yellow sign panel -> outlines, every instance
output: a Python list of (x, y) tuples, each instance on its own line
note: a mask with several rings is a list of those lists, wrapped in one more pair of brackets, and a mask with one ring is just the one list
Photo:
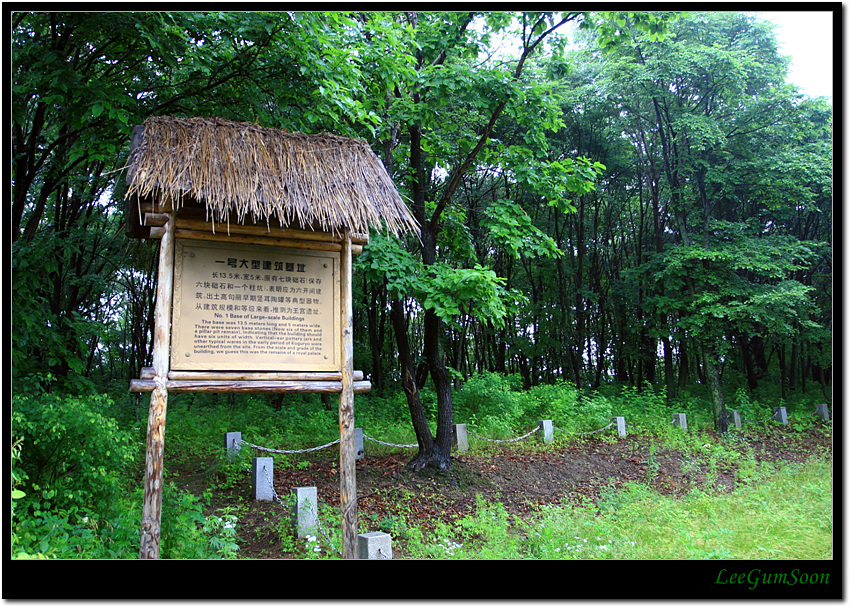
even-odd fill
[(211, 241), (176, 239), (175, 244), (175, 267), (172, 321), (171, 368), (175, 370), (223, 371), (335, 371), (340, 369), (339, 254), (325, 251), (293, 249), (261, 245), (237, 245)]

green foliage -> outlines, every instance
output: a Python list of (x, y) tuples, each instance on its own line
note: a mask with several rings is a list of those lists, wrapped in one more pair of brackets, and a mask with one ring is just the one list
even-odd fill
[(17, 464), (16, 475), (27, 495), (19, 504), (32, 512), (76, 508), (85, 513), (93, 504), (108, 502), (120, 493), (121, 483), (130, 466), (137, 460), (140, 445), (136, 437), (119, 427), (111, 415), (114, 403), (104, 395), (76, 396), (53, 394), (12, 397), (12, 434), (20, 443), (20, 458)]
[(236, 540), (236, 516), (229, 510), (204, 516), (204, 508), (208, 505), (209, 497), (205, 495), (197, 496), (179, 489), (172, 483), (166, 483), (163, 492), (163, 502), (161, 518), (161, 532), (160, 559), (191, 559), (234, 558), (238, 547)]
[(621, 45), (635, 46), (642, 37), (649, 42), (657, 42), (675, 34), (669, 30), (669, 22), (676, 19), (677, 13), (623, 12), (605, 12), (590, 13), (580, 26), (584, 29), (593, 31), (597, 38), (596, 43), (603, 51), (611, 52)]
[(564, 434), (569, 435), (579, 432), (591, 432), (607, 426), (612, 416), (624, 414), (615, 411), (615, 404), (601, 394), (580, 394), (572, 384), (562, 382), (552, 385), (540, 385), (524, 391), (520, 378), (515, 375), (508, 376), (492, 373), (482, 373), (472, 376), (453, 396), (457, 423), (468, 423), (473, 425), (478, 433), (500, 438), (515, 436), (534, 426), (537, 420), (548, 419)]
[(471, 268), (456, 268), (444, 263), (433, 264), (426, 270), (423, 264), (403, 248), (398, 240), (377, 234), (370, 241), (357, 261), (357, 268), (373, 283), (384, 284), (390, 293), (397, 297), (408, 296), (418, 298), (426, 309), (431, 309), (444, 321), (451, 322), (459, 315), (468, 314), (497, 325), (503, 325), (506, 318), (521, 300), (523, 295), (505, 288), (505, 279), (500, 277), (491, 269), (476, 264)]
[(832, 510), (832, 489), (830, 464), (824, 460), (813, 459), (803, 464), (787, 464), (776, 470), (763, 470), (751, 479), (751, 484), (726, 495), (696, 489), (682, 499), (662, 495), (640, 483), (627, 483), (620, 487), (609, 486), (596, 508), (582, 505), (544, 508), (536, 517), (510, 520), (500, 501), (488, 502), (478, 495), (475, 510), (452, 526), (442, 524), (428, 540), (412, 531), (409, 547), (421, 558), (503, 559), (507, 558), (562, 559), (749, 559), (772, 558), (809, 559), (832, 558), (832, 519), (823, 514)]
[(495, 271), (477, 264), (472, 268), (453, 268), (440, 264), (432, 268), (432, 273), (428, 278), (423, 304), (426, 309), (433, 309), (438, 316), (445, 321), (451, 321), (458, 315), (466, 313), (498, 326), (503, 326), (508, 313), (516, 307), (516, 301), (522, 298), (520, 293), (508, 291), (505, 287), (506, 280), (496, 275)]
[(527, 410), (531, 404), (528, 395), (520, 390), (521, 386), (518, 376), (507, 376), (491, 373), (484, 373), (473, 376), (466, 382), (461, 390), (454, 393), (453, 398), (456, 423), (468, 423), (474, 426), (479, 434), (489, 431), (499, 437), (514, 435), (519, 431), (535, 421), (527, 416)]
[(507, 200), (499, 200), (493, 205), (489, 206), (481, 225), (487, 228), (493, 244), (502, 247), (515, 258), (519, 258), (521, 254), (530, 257), (551, 257), (564, 254), (553, 239), (534, 226), (530, 217), (519, 205)]
[(384, 284), (386, 289), (395, 297), (402, 297), (416, 293), (421, 289), (421, 280), (424, 273), (422, 264), (408, 251), (404, 248), (402, 242), (398, 239), (389, 237), (381, 233), (376, 233), (371, 235), (369, 242), (355, 261), (355, 270), (371, 282), (375, 284)]
[[(76, 507), (69, 509), (55, 509), (30, 513), (17, 513), (12, 522), (12, 557), (18, 559), (46, 558), (55, 559), (69, 558), (74, 559), (115, 559), (138, 558), (141, 500), (140, 494), (138, 503), (134, 504), (122, 498), (102, 512), (81, 515)], [(100, 510), (105, 504), (97, 504)]]
[(775, 235), (754, 235), (748, 225), (714, 222), (714, 236), (710, 245), (675, 246), (670, 248), (653, 266), (653, 279), (664, 283), (666, 291), (656, 299), (659, 309), (668, 313), (675, 312), (681, 318), (679, 325), (696, 337), (708, 340), (719, 340), (725, 335), (790, 335), (803, 330), (816, 329), (818, 325), (810, 319), (813, 315), (812, 288), (789, 278), (795, 272), (806, 268), (813, 258), (813, 248), (790, 237)]

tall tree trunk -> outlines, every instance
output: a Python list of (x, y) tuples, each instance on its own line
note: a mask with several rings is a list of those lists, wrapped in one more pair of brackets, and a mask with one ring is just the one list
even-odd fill
[(374, 294), (369, 294), (369, 289), (367, 284), (363, 291), (367, 293), (368, 305), (366, 314), (367, 318), (367, 326), (372, 362), (371, 379), (375, 394), (379, 396), (383, 395), (385, 382), (383, 362), (386, 318), (387, 293), (385, 288), (376, 288)]
[(397, 298), (392, 298), (390, 315), (396, 340), (397, 349), (402, 380), (402, 388), (405, 394), (412, 423), (421, 452), (430, 452), (434, 445), (434, 439), (427, 422), (415, 378), (415, 368), (413, 362), (407, 330), (407, 325), (403, 302)]
[(750, 347), (750, 341), (745, 338), (742, 338), (740, 344), (742, 354), (742, 358), (748, 385), (748, 389), (751, 393), (758, 389), (758, 381), (754, 369), (752, 353)]
[(689, 375), (689, 363), (688, 348), (685, 337), (679, 331), (679, 363), (678, 386), (679, 390), (684, 390), (687, 386)]
[[(451, 425), (453, 417), (453, 408), (450, 383), (445, 362), (440, 349), (440, 344), (443, 328), (441, 320), (431, 309), (425, 311), (423, 327), (424, 336), (423, 351), (434, 385), (437, 399), (437, 425), (436, 440), (432, 440), (430, 429), (414, 426), (420, 446), (420, 451), (408, 465), (410, 469), (419, 470), (429, 465), (441, 469), (450, 468), (451, 432)], [(420, 239), (422, 260), (427, 269), (437, 262), (437, 234), (439, 218), (426, 219), (425, 202), (425, 185), (427, 181), (422, 156), (422, 133), (419, 125), (409, 127), (411, 138), (411, 166), (414, 170), (412, 182), (413, 203), (414, 213), (421, 227)], [(417, 394), (417, 416), (424, 420), (424, 413)], [(428, 436), (420, 436), (420, 432), (426, 432)]]
[(786, 386), (787, 374), (785, 354), (785, 345), (781, 344), (778, 349), (778, 358), (780, 373), (780, 380), (781, 398), (786, 400)]
[(719, 434), (724, 435), (728, 432), (728, 420), (718, 366), (713, 353), (709, 352), (704, 352), (703, 359), (708, 387), (711, 394), (713, 408), (715, 428)]

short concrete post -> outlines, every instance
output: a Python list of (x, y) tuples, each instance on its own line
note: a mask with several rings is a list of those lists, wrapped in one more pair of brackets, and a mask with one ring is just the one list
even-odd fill
[(355, 460), (361, 460), (365, 458), (364, 439), (364, 434), (362, 428), (355, 428), (354, 432), (355, 454)]
[(392, 559), (391, 538), (389, 534), (382, 532), (371, 532), (358, 535), (358, 559)]
[(786, 408), (784, 407), (774, 407), (773, 410), (774, 414), (773, 415), (773, 419), (780, 422), (781, 424), (785, 425), (789, 424), (788, 423)]
[(317, 496), (317, 487), (297, 487), (292, 489), (293, 502), (292, 517), (293, 525), (296, 531), (297, 537), (304, 538), (310, 535), (315, 535), (318, 529)]
[(469, 448), (468, 443), (467, 424), (455, 424), (453, 427), (453, 447), (458, 451), (468, 451)]
[(554, 439), (553, 424), (551, 420), (538, 420), (537, 424), (542, 433), (539, 440), (545, 444), (549, 444), (553, 442)]
[(687, 425), (686, 414), (682, 413), (673, 414), (672, 423), (674, 427), (678, 427), (684, 430), (687, 430)]
[(619, 437), (626, 437), (626, 426), (624, 417), (613, 417), (612, 420), (616, 422), (617, 430)]
[(820, 416), (823, 421), (829, 421), (830, 417), (829, 416), (828, 403), (815, 404), (815, 413)]
[(731, 415), (731, 420), (734, 426), (740, 429), (742, 426), (741, 416), (739, 410), (728, 410)]
[(273, 501), (274, 497), (274, 490), (272, 482), (273, 476), (273, 457), (256, 457), (253, 459), (252, 474), (252, 484), (255, 496), (254, 499), (258, 501)]
[(240, 432), (228, 432), (225, 436), (225, 446), (228, 461), (234, 461), (238, 460), (241, 447), (242, 436)]

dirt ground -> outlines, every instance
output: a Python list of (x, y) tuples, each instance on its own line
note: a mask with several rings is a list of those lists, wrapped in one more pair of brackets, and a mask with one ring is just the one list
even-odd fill
[[(627, 437), (617, 440), (594, 437), (566, 444), (542, 445), (533, 442), (494, 444), (455, 454), (450, 472), (425, 471), (414, 474), (403, 469), (414, 452), (404, 449), (385, 455), (370, 455), (367, 441), (367, 456), (356, 464), (359, 531), (392, 531), (385, 527), (402, 516), (408, 524), (431, 530), (440, 521), (451, 522), (474, 511), (477, 496), (503, 504), (511, 516), (527, 516), (543, 505), (560, 505), (596, 502), (604, 489), (631, 481), (648, 482), (662, 494), (681, 496), (697, 485), (705, 488), (707, 463), (695, 455), (654, 448), (646, 437)], [(215, 489), (211, 510), (238, 505), (240, 559), (294, 558), (281, 540), (281, 530), (289, 519), (289, 510), (277, 501), (254, 501), (249, 473), (226, 490)], [(832, 434), (819, 429), (799, 431), (790, 426), (773, 426), (769, 430), (742, 434), (730, 443), (744, 452), (751, 452), (758, 461), (784, 462), (805, 461), (815, 452), (832, 452)], [(298, 465), (274, 472), (274, 490), (283, 500), (296, 487), (316, 487), (319, 503), (339, 507), (338, 449), (334, 447), (302, 456)], [(202, 470), (178, 476), (178, 484), (192, 491), (209, 488), (211, 477)], [(735, 468), (717, 469), (715, 487), (719, 491), (733, 491), (736, 481)], [(404, 544), (393, 540), (393, 559), (404, 558)], [(706, 434), (707, 443), (721, 439)]]

